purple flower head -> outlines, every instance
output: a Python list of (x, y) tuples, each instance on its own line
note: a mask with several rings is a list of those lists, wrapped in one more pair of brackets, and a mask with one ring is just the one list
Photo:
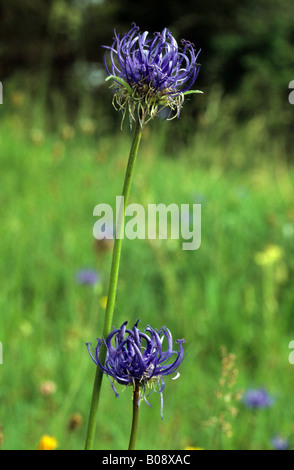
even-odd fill
[[(122, 385), (140, 385), (140, 395), (139, 400), (143, 398), (150, 407), (145, 394), (146, 386), (152, 387), (152, 391), (147, 396), (154, 391), (159, 392), (161, 396), (161, 416), (162, 418), (163, 397), (162, 393), (164, 389), (165, 383), (163, 377), (176, 372), (184, 357), (183, 343), (185, 342), (183, 339), (174, 341), (180, 346), (176, 352), (173, 348), (173, 340), (170, 332), (165, 326), (159, 330), (153, 329), (148, 325), (142, 333), (137, 327), (139, 320), (137, 321), (131, 330), (126, 328), (127, 322), (126, 320), (120, 328), (112, 331), (105, 340), (97, 338), (97, 345), (94, 352), (91, 343), (87, 343), (88, 350), (92, 359), (108, 377), (110, 377)], [(105, 365), (100, 362), (99, 355), (102, 343), (105, 344), (107, 351)], [(119, 396), (112, 381), (110, 381), (115, 395)], [(164, 338), (167, 342), (167, 349), (163, 351), (163, 344)], [(180, 375), (178, 372), (174, 379)], [(159, 389), (155, 389), (158, 385)]]
[(250, 389), (245, 393), (243, 397), (243, 401), (246, 407), (251, 408), (261, 408), (270, 407), (273, 403), (273, 398), (267, 393), (265, 389), (261, 388), (257, 389)]
[(99, 274), (95, 271), (91, 269), (83, 269), (79, 271), (78, 271), (76, 275), (76, 279), (77, 283), (82, 284), (91, 285), (95, 285), (98, 281), (99, 283), (100, 278)]
[[(182, 40), (182, 48), (179, 48), (178, 43), (168, 29), (164, 28), (161, 33), (157, 32), (150, 36), (148, 32), (140, 33), (139, 28), (133, 23), (131, 30), (121, 37), (114, 31), (115, 36), (112, 46), (102, 46), (107, 49), (104, 60), (105, 66), (108, 76), (106, 80), (110, 79), (114, 80), (114, 98), (113, 103), (115, 107), (123, 111), (124, 115), (129, 110), (130, 121), (135, 120), (137, 116), (142, 127), (151, 119), (168, 106), (173, 111), (174, 117), (179, 116), (184, 100), (184, 95), (188, 93), (202, 93), (197, 90), (190, 90), (194, 83), (199, 72), (200, 66), (197, 62), (198, 53), (194, 50), (194, 45), (188, 41)], [(109, 66), (106, 60), (109, 56)]]

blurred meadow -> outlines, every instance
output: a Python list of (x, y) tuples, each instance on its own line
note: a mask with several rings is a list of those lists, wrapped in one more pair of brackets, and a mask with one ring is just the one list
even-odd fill
[[(0, 366), (0, 448), (6, 450), (36, 449), (42, 436), (53, 436), (58, 442), (57, 449), (83, 449), (95, 370), (84, 343), (101, 336), (113, 245), (94, 240), (94, 206), (102, 202), (114, 206), (122, 187), (132, 135), (127, 120), (120, 130), (120, 117), (112, 107), (110, 86), (104, 82), (101, 44), (111, 44), (114, 28), (124, 34), (134, 20), (143, 30), (156, 31), (166, 26), (178, 36), (193, 40), (202, 51), (199, 57), (202, 67), (195, 87), (205, 92), (186, 100), (180, 119), (169, 121), (154, 120), (144, 129), (129, 200), (146, 206), (150, 203), (202, 204), (201, 245), (197, 251), (182, 251), (181, 240), (124, 240), (114, 318), (116, 329), (127, 319), (130, 327), (140, 318), (140, 328), (168, 326), (174, 338), (186, 338), (185, 355), (178, 380), (165, 379), (163, 422), (160, 417), (160, 395), (150, 395), (151, 408), (141, 403), (137, 449), (255, 449), (294, 448), (294, 365), (289, 362), (289, 344), (294, 338), (294, 230), (293, 107), (288, 100), (288, 83), (294, 79), (294, 5), (288, 2), (245, 1), (242, 7), (227, 0), (209, 2), (217, 16), (212, 18), (205, 2), (188, 2), (185, 9), (176, 2), (162, 2), (166, 17), (152, 18), (152, 1), (146, 11), (131, 1), (54, 1), (26, 0), (1, 7), (0, 57), (2, 66), (3, 102), (0, 106), (1, 230), (0, 255), (0, 339), (3, 349), (3, 362)], [(126, 450), (131, 423), (132, 391), (119, 386), (120, 397), (116, 399), (106, 376), (103, 381), (94, 448)], [(263, 389), (271, 399), (269, 404), (245, 401), (246, 391)], [(83, 282), (77, 276), (83, 269), (95, 272), (95, 282)]]

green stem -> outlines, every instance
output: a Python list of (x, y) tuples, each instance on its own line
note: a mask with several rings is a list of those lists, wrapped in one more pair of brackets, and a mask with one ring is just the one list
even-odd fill
[[(122, 242), (124, 231), (124, 226), (125, 212), (129, 195), (132, 178), (142, 132), (139, 122), (137, 122), (134, 134), (127, 167), (125, 177), (122, 193), (122, 197), (124, 198), (124, 207), (122, 212), (120, 213), (121, 217), (120, 223), (118, 223), (114, 244), (108, 294), (102, 337), (105, 338), (109, 335), (111, 331), (116, 294)], [(93, 388), (91, 404), (88, 423), (88, 427), (85, 446), (85, 450), (92, 450), (94, 440), (96, 424), (96, 418), (101, 389), (103, 373), (97, 365)], [(103, 365), (106, 358), (106, 347), (102, 342), (99, 359)]]
[(129, 444), (128, 450), (134, 450), (135, 448), (135, 444), (137, 433), (138, 426), (139, 408), (139, 386), (137, 383), (135, 386), (134, 384), (133, 401), (133, 412), (132, 425)]

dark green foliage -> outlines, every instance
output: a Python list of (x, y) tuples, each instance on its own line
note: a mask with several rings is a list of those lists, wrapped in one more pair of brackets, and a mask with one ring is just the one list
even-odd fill
[[(5, 81), (10, 77), (18, 76), (20, 83), (30, 83), (31, 89), (46, 98), (45, 103), (52, 106), (57, 93), (61, 93), (67, 102), (66, 111), (71, 117), (77, 113), (81, 105), (82, 96), (100, 103), (103, 113), (107, 112), (102, 102), (109, 103), (109, 96), (100, 90), (103, 83), (103, 69), (99, 69), (103, 60), (103, 50), (100, 45), (112, 43), (113, 28), (122, 33), (126, 32), (134, 20), (143, 30), (156, 31), (168, 26), (179, 40), (183, 37), (195, 43), (196, 47), (202, 49), (200, 60), (203, 66), (196, 85), (207, 94), (217, 86), (229, 100), (227, 104), (237, 121), (246, 121), (254, 115), (267, 115), (267, 129), (277, 134), (286, 136), (290, 141), (290, 132), (293, 125), (292, 109), (288, 104), (288, 86), (293, 77), (294, 61), (294, 6), (292, 0), (270, 1), (265, 0), (236, 2), (229, 0), (192, 1), (182, 2), (164, 0), (159, 7), (156, 1), (152, 0), (144, 5), (134, 1), (57, 0), (48, 2), (40, 0), (13, 1), (2, 3), (0, 41), (1, 80)], [(182, 118), (186, 124), (197, 117), (205, 105), (205, 99), (196, 99), (197, 104), (188, 107)]]

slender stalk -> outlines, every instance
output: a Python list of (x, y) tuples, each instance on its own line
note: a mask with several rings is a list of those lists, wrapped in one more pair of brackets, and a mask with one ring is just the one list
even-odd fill
[(139, 410), (139, 385), (135, 383), (134, 387), (133, 398), (133, 412), (132, 425), (129, 444), (128, 450), (134, 450), (135, 448), (135, 444), (137, 433), (138, 424)]
[[(102, 338), (106, 338), (111, 331), (116, 294), (119, 269), (122, 243), (124, 231), (124, 226), (125, 212), (128, 200), (135, 163), (141, 138), (142, 130), (138, 121), (134, 133), (128, 161), (122, 193), (124, 204), (123, 210), (120, 211), (120, 219), (117, 227), (116, 228), (110, 276), (108, 295), (103, 328)], [(93, 449), (93, 445), (96, 425), (96, 419), (100, 395), (103, 376), (101, 369), (97, 365), (93, 388), (91, 404), (88, 423), (88, 427), (85, 446), (85, 450), (89, 450)], [(102, 364), (104, 364), (106, 356), (106, 348), (104, 344), (102, 344), (99, 358)]]

